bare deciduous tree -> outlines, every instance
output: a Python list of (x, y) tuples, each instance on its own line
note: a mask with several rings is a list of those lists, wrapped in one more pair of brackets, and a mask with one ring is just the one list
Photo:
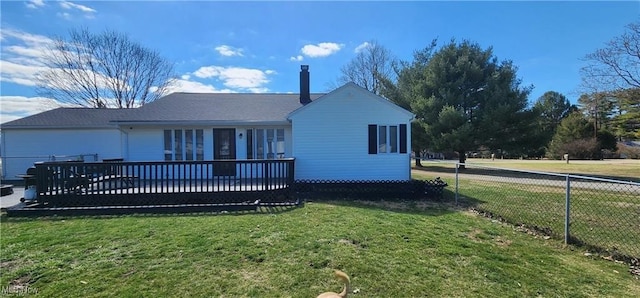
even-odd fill
[(605, 47), (587, 55), (584, 60), (589, 63), (581, 69), (583, 83), (582, 87), (590, 91), (595, 90), (612, 90), (634, 88), (640, 88), (640, 22), (628, 24), (627, 29), (623, 35), (614, 38), (607, 43)]
[(376, 94), (380, 94), (382, 89), (381, 78), (391, 79), (394, 74), (393, 67), (394, 59), (388, 49), (379, 44), (375, 41), (371, 41), (364, 44), (355, 57), (347, 64), (341, 68), (341, 75), (337, 81), (342, 84), (352, 82)]
[(96, 108), (132, 108), (141, 106), (162, 96), (173, 81), (173, 64), (161, 57), (157, 52), (144, 47), (134, 42), (126, 35), (112, 31), (105, 31), (99, 34), (94, 34), (85, 29), (70, 31), (69, 39), (57, 38), (48, 49), (44, 56), (44, 63), (47, 69), (37, 74), (37, 90), (40, 95), (56, 99), (60, 102)]

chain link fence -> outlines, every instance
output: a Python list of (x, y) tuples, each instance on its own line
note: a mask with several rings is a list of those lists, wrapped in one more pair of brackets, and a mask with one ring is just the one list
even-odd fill
[(640, 258), (640, 183), (582, 176), (507, 169), (466, 164), (464, 171), (456, 167), (455, 184), (455, 195), (456, 203), (470, 207), (478, 212), (490, 217), (513, 224), (523, 229), (556, 238), (564, 239), (566, 243), (580, 244), (594, 251), (607, 253), (618, 259), (629, 260)]

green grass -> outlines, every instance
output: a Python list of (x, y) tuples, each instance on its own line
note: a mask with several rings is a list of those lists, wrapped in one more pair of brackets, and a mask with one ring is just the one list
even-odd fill
[(274, 213), (232, 215), (131, 216), (92, 218), (1, 219), (0, 287), (24, 285), (37, 290), (39, 296), (95, 297), (187, 297), (313, 297), (326, 290), (339, 291), (342, 287), (332, 274), (332, 269), (340, 269), (350, 274), (357, 297), (420, 297), (427, 296), (502, 297), (557, 296), (586, 297), (634, 297), (640, 290), (640, 281), (628, 273), (626, 265), (585, 256), (581, 250), (563, 248), (559, 240), (547, 240), (519, 232), (512, 227), (440, 204), (364, 202), (311, 202), (300, 208)]
[[(522, 224), (549, 233), (559, 239), (564, 239), (564, 230), (566, 190), (563, 182), (554, 184), (540, 179), (549, 179), (549, 177), (540, 175), (519, 175), (507, 172), (499, 172), (469, 168), (461, 172), (459, 184), (460, 200), (472, 207), (501, 218), (512, 224)], [(638, 214), (640, 203), (637, 191), (632, 191), (631, 186), (620, 184), (609, 190), (601, 189), (580, 188), (574, 184), (571, 190), (570, 233), (572, 240), (600, 250), (604, 250), (613, 255), (640, 257), (640, 218)], [(436, 167), (448, 167), (449, 165), (437, 163), (428, 163), (425, 171), (414, 171), (414, 178), (427, 179), (444, 173)], [(539, 179), (534, 184), (512, 178)], [(453, 176), (448, 176), (443, 179), (453, 186), (455, 182)], [(604, 166), (601, 171), (594, 174), (602, 175), (611, 169)], [(453, 188), (449, 186), (449, 192), (455, 192)]]
[[(574, 190), (571, 201), (571, 220), (570, 235), (576, 240), (618, 254), (629, 256), (640, 256), (640, 249), (638, 245), (640, 241), (640, 218), (637, 214), (640, 202), (636, 195), (599, 190)], [(461, 182), (460, 196), (471, 203), (475, 208), (491, 212), (514, 224), (524, 224), (553, 232), (554, 236), (562, 239), (564, 235), (565, 201), (565, 188), (542, 186), (521, 185), (507, 182), (491, 182), (465, 179)]]
[[(474, 169), (473, 165), (503, 168), (567, 174), (584, 175), (590, 175), (602, 177), (608, 177), (616, 179), (629, 180), (640, 182), (640, 160), (625, 159), (619, 160), (572, 160), (568, 163), (558, 160), (497, 160), (471, 158), (467, 159), (466, 163), (471, 165), (469, 169)], [(436, 162), (424, 161), (421, 163), (430, 171), (445, 173), (453, 173), (455, 168), (455, 161)]]

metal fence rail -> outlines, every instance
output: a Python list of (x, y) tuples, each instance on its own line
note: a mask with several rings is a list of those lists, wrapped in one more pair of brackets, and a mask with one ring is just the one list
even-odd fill
[(574, 175), (508, 169), (465, 164), (465, 170), (458, 170), (460, 164), (456, 164), (455, 203), (467, 205), (489, 216), (553, 237), (563, 239), (568, 243), (580, 244), (594, 250), (605, 252), (620, 258), (640, 258), (640, 183)]

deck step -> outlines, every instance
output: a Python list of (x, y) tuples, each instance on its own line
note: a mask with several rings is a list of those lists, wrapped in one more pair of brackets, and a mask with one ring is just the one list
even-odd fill
[(5, 196), (13, 194), (13, 185), (0, 185), (0, 196)]

